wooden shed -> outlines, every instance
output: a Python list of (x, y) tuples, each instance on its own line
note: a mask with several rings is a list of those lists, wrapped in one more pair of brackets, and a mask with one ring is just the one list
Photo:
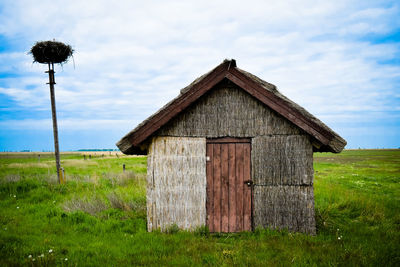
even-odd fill
[(275, 86), (237, 67), (235, 60), (226, 60), (215, 68), (197, 79), (181, 91), (179, 95), (122, 138), (117, 145), (124, 154), (148, 154), (147, 185), (147, 226), (149, 231), (157, 229), (164, 230), (174, 224), (183, 229), (194, 229), (207, 224), (211, 232), (228, 232), (249, 231), (261, 226), (315, 234), (314, 196), (313, 191), (313, 151), (340, 153), (347, 142), (323, 123), (304, 109), (281, 94)]

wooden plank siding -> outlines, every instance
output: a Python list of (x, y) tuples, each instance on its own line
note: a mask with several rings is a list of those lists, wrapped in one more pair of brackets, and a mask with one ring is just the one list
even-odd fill
[(282, 229), (285, 228), (291, 231), (306, 232), (304, 233), (315, 234), (315, 221), (314, 206), (313, 183), (313, 163), (312, 148), (309, 137), (300, 135), (294, 135), (286, 136), (283, 135), (279, 136), (260, 136), (252, 139), (252, 153), (251, 158), (254, 187), (253, 203), (254, 207), (253, 218), (254, 226), (269, 227)]
[(221, 144), (214, 140), (207, 144), (207, 225), (211, 232), (227, 232), (250, 231), (252, 228), (252, 218), (251, 214), (252, 204), (252, 197), (251, 188), (244, 184), (244, 181), (250, 180), (251, 176), (250, 165), (250, 142), (242, 143), (243, 139), (237, 139), (235, 143), (226, 143), (226, 140), (221, 140)]
[(147, 224), (149, 232), (156, 229), (166, 230), (171, 224), (176, 224), (182, 229), (193, 229), (205, 225), (206, 217), (206, 138), (154, 137), (150, 146), (148, 157), (147, 186)]
[[(229, 154), (228, 163), (228, 181), (229, 185), (237, 184), (237, 179), (235, 171), (236, 171), (236, 144), (232, 143), (228, 143), (228, 151), (229, 149), (228, 156)], [(240, 230), (239, 225), (237, 221), (237, 217), (240, 213), (237, 210), (237, 208), (231, 208), (231, 206), (229, 206), (229, 217), (228, 219), (229, 231), (236, 232)], [(228, 203), (237, 203), (237, 199), (238, 199), (236, 192), (236, 190), (237, 186), (229, 186), (229, 191), (228, 193), (229, 197)]]

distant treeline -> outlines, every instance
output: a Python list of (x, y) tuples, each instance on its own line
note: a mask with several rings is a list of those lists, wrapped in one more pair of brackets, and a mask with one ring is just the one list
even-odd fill
[(76, 151), (86, 151), (84, 152), (91, 151), (119, 151), (119, 149), (80, 149)]

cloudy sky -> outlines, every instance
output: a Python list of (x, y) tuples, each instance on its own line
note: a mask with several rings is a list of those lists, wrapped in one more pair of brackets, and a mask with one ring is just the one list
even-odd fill
[(252, 1), (189, 1), (100, 1), (96, 0), (38, 1), (2, 0), (0, 4), (0, 150), (53, 150), (53, 142), (48, 82), (45, 65), (32, 63), (32, 57), (26, 53), (36, 41), (55, 39), (71, 45), (75, 51), (73, 60), (63, 66), (56, 66), (56, 97), (61, 151), (88, 148), (116, 148), (115, 143), (130, 130), (179, 93), (180, 89), (228, 58), (235, 58), (238, 66), (277, 86), (281, 92), (319, 118), (348, 141), (348, 148), (400, 148), (400, 1)]

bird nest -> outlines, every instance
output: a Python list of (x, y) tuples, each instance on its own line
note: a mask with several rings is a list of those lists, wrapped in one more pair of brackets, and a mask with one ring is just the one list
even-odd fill
[(74, 51), (71, 46), (60, 42), (54, 41), (42, 41), (36, 43), (31, 49), (29, 53), (33, 55), (34, 62), (43, 63), (63, 63), (67, 61), (69, 57), (71, 57)]

